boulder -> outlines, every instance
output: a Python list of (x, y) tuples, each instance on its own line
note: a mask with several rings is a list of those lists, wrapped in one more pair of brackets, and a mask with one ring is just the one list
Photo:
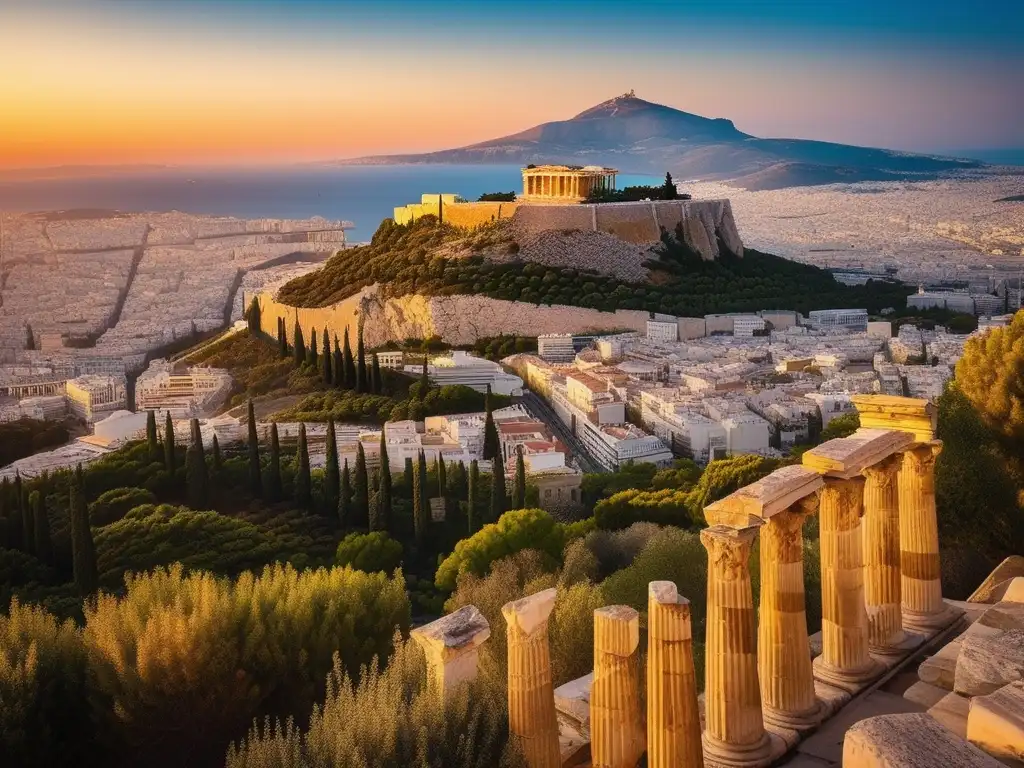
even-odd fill
[(853, 725), (845, 734), (842, 765), (860, 768), (992, 768), (1003, 768), (999, 762), (976, 747), (961, 739), (924, 713), (870, 717)]
[(1024, 630), (1011, 630), (992, 636), (967, 635), (963, 640), (955, 669), (954, 692), (968, 696), (981, 696), (992, 693), (1009, 683), (1024, 679)]

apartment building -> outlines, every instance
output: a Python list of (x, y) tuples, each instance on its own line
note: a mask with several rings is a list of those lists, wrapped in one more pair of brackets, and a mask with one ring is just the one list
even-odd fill
[(538, 351), (538, 356), (542, 359), (549, 362), (561, 362), (565, 363), (572, 362), (576, 355), (572, 334), (545, 334), (537, 337)]

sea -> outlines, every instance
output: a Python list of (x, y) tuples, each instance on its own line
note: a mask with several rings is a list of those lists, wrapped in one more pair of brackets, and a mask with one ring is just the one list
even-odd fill
[[(368, 241), (383, 219), (392, 216), (394, 207), (420, 201), (421, 194), (453, 193), (474, 201), (483, 193), (520, 191), (522, 183), (520, 165), (377, 165), (369, 166), (242, 168), (176, 168), (130, 172), (121, 170), (108, 176), (16, 180), (0, 180), (0, 212), (17, 213), (79, 209), (110, 209), (125, 212), (162, 212), (175, 210), (188, 213), (253, 218), (306, 218), (314, 216), (351, 221), (356, 226), (349, 233), (349, 242)], [(662, 183), (662, 178), (639, 175), (619, 174), (618, 187)]]

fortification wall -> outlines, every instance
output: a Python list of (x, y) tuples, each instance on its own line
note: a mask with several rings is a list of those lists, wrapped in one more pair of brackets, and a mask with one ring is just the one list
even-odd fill
[[(290, 338), (297, 318), (307, 341), (314, 328), (320, 338), (325, 326), (329, 333), (341, 338), (346, 328), (354, 341), (360, 318), (364, 321), (364, 341), (369, 346), (379, 346), (388, 341), (436, 336), (451, 344), (470, 344), (480, 337), (512, 334), (534, 336), (541, 334), (624, 329), (645, 332), (649, 312), (625, 310), (611, 312), (560, 305), (536, 305), (471, 295), (443, 296), (434, 297), (410, 295), (382, 300), (376, 286), (370, 286), (357, 295), (329, 307), (315, 308), (296, 308), (281, 303), (265, 291), (258, 294), (261, 308), (261, 325), (264, 332), (275, 336), (277, 317), (284, 317)], [(252, 296), (245, 296), (245, 307), (251, 300)]]
[(673, 233), (681, 223), (684, 240), (708, 261), (719, 257), (722, 247), (731, 254), (742, 255), (743, 245), (734, 220), (730, 202), (726, 200), (685, 200), (573, 205), (520, 205), (512, 217), (517, 238), (532, 236), (551, 230), (578, 230), (603, 232), (635, 245), (651, 244), (659, 240), (662, 229)]
[[(497, 220), (510, 218), (519, 206), (514, 202), (473, 202), (455, 203), (451, 195), (443, 195), (444, 201), (443, 219), (450, 224), (468, 229)], [(426, 215), (438, 216), (438, 195), (423, 195), (422, 202), (394, 208), (394, 220), (399, 224), (405, 225)]]

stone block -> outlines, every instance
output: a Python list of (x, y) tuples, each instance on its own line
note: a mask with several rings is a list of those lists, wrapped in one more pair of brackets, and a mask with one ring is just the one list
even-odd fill
[(785, 510), (795, 503), (817, 491), (823, 484), (820, 474), (803, 466), (792, 465), (784, 467), (706, 507), (705, 516), (709, 525), (723, 524), (739, 528), (757, 524)]
[(1016, 577), (1007, 581), (1007, 586), (1002, 598), (1002, 602), (1007, 602), (1020, 604), (1024, 604), (1024, 577)]
[[(823, 723), (819, 730), (799, 745), (798, 751), (815, 756), (820, 759), (838, 762), (843, 759), (843, 746), (845, 735), (854, 724), (864, 719), (884, 715), (911, 713), (920, 713), (919, 707), (901, 697), (876, 690), (858, 699), (853, 703), (845, 707), (833, 717)], [(848, 763), (848, 765), (860, 765), (857, 763)]]
[(958, 639), (951, 642), (942, 648), (932, 656), (922, 661), (918, 669), (919, 678), (924, 682), (950, 691), (954, 688), (956, 667), (962, 641)]
[(843, 747), (842, 760), (844, 765), (859, 768), (952, 768), (1001, 768), (1000, 763), (974, 746), (959, 738), (927, 715), (916, 713), (875, 717), (858, 722), (847, 732)]
[(848, 479), (861, 475), (866, 468), (878, 463), (893, 454), (910, 447), (915, 441), (911, 433), (887, 429), (870, 429), (860, 428), (850, 437), (833, 439), (803, 454), (802, 464), (822, 474), (839, 479)]
[(859, 413), (861, 426), (867, 428), (909, 431), (917, 442), (929, 442), (933, 440), (937, 421), (937, 408), (930, 400), (884, 395), (855, 395), (851, 398)]
[(1016, 682), (1008, 685), (991, 694), (976, 697), (970, 701), (970, 708), (967, 720), (966, 738), (972, 743), (980, 747), (990, 754), (1004, 761), (1015, 761), (1020, 764), (1024, 764), (1024, 682)]
[(994, 636), (971, 634), (965, 636), (959, 654), (955, 671), (954, 691), (963, 695), (976, 696), (989, 694), (1007, 684), (1024, 678), (1024, 630), (1010, 630)]
[(555, 708), (559, 723), (573, 727), (589, 740), (590, 722), (590, 696), (593, 683), (593, 672), (582, 677), (568, 682), (554, 689)]
[(904, 698), (920, 706), (925, 710), (929, 709), (936, 704), (950, 692), (946, 689), (922, 681), (918, 681), (909, 687), (903, 694)]
[(1013, 578), (1024, 576), (1024, 556), (1014, 555), (1007, 558), (996, 567), (968, 599), (968, 602), (981, 603), (991, 603), (998, 602), (1003, 596)]
[(1003, 631), (1010, 630), (1024, 630), (1024, 602), (1015, 602), (1004, 600), (991, 606), (977, 619), (975, 626), (986, 627)]
[(410, 635), (424, 650), (433, 678), (439, 685), (442, 692), (447, 692), (455, 685), (475, 679), (477, 671), (477, 648), (490, 637), (490, 627), (487, 621), (475, 606), (468, 605), (429, 624), (414, 629)]
[(953, 693), (949, 693), (927, 710), (927, 714), (933, 718), (959, 737), (966, 738), (967, 720), (970, 702), (969, 698)]

